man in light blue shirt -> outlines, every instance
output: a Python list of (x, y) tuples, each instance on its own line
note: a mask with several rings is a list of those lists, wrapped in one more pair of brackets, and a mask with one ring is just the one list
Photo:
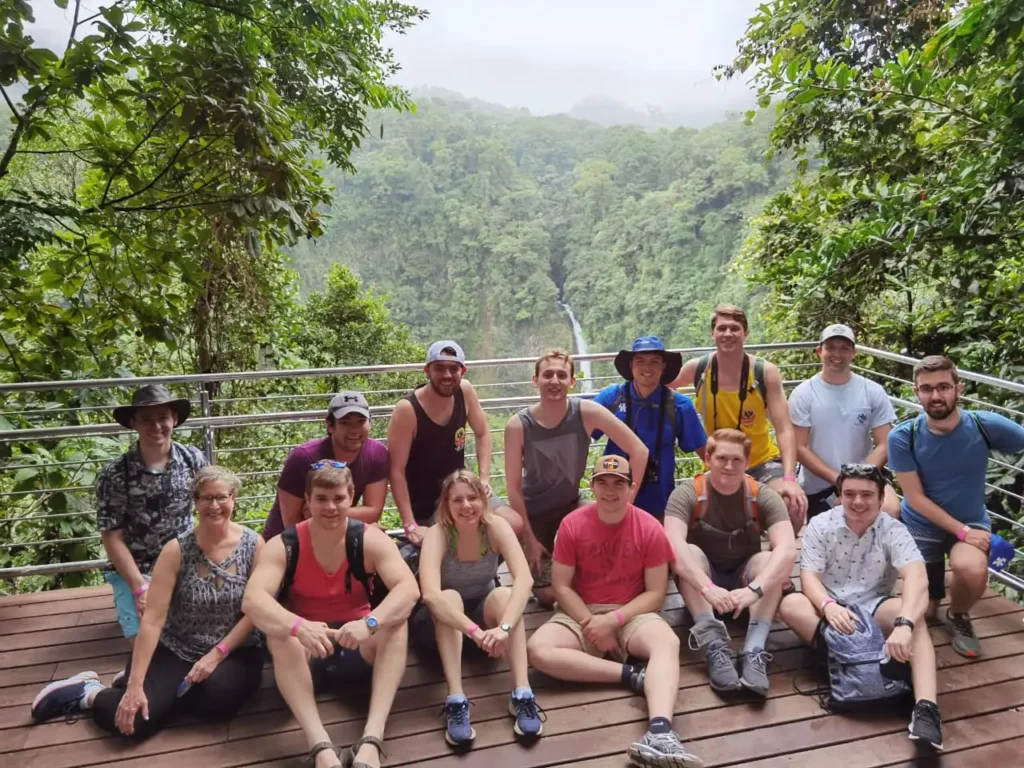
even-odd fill
[(953, 362), (943, 356), (927, 356), (914, 367), (914, 391), (925, 413), (896, 427), (889, 435), (889, 461), (904, 493), (900, 517), (913, 536), (926, 563), (929, 580), (929, 615), (933, 615), (945, 594), (944, 561), (948, 553), (953, 576), (949, 606), (943, 620), (951, 634), (953, 649), (969, 659), (980, 655), (980, 646), (968, 613), (987, 588), (991, 522), (985, 504), (985, 486), (989, 450), (1013, 453), (1024, 451), (1024, 427), (994, 412), (961, 410), (957, 405), (963, 389)]
[[(685, 453), (696, 452), (702, 460), (707, 439), (704, 428), (691, 401), (666, 385), (677, 377), (682, 366), (681, 353), (667, 351), (661, 339), (655, 335), (636, 338), (630, 350), (621, 350), (615, 359), (615, 367), (626, 382), (608, 385), (593, 400), (609, 409), (638, 436), (650, 452), (646, 472), (633, 504), (663, 521), (668, 500), (675, 487), (675, 444)], [(605, 451), (606, 455), (625, 455), (624, 450), (609, 439)], [(603, 433), (596, 430), (591, 436), (597, 440)]]

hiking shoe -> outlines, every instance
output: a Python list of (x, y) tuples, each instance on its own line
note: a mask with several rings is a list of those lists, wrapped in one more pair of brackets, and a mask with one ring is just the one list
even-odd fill
[(102, 687), (96, 672), (92, 671), (86, 671), (65, 679), (53, 682), (44, 687), (34, 699), (31, 709), (31, 716), (36, 721), (43, 721), (59, 716), (68, 716), (80, 711), (80, 702), (90, 684)]
[(975, 658), (981, 655), (980, 643), (973, 629), (972, 623), (968, 614), (954, 614), (947, 609), (943, 623), (952, 637), (952, 646), (957, 653), (967, 658)]
[(743, 688), (736, 667), (735, 657), (729, 644), (730, 640), (725, 624), (718, 620), (710, 620), (695, 625), (691, 628), (688, 643), (691, 650), (703, 650), (706, 658), (709, 683), (714, 691), (734, 691)]
[(749, 652), (740, 653), (740, 684), (746, 689), (760, 696), (766, 696), (770, 687), (770, 683), (767, 672), (767, 666), (773, 656), (761, 648), (756, 648)]
[(517, 735), (525, 737), (536, 737), (541, 735), (543, 731), (543, 720), (545, 716), (542, 709), (538, 706), (532, 692), (517, 697), (514, 691), (509, 702), (509, 714), (515, 718), (514, 731)]
[(703, 762), (700, 758), (688, 752), (682, 743), (678, 734), (674, 732), (655, 734), (648, 730), (640, 740), (633, 743), (629, 748), (627, 753), (630, 760), (636, 765), (654, 768), (703, 768)]
[(635, 694), (640, 695), (644, 695), (644, 684), (646, 672), (646, 667), (642, 666), (633, 666), (633, 671), (629, 676), (627, 683), (630, 690)]
[(908, 730), (910, 739), (921, 743), (939, 751), (943, 750), (943, 740), (941, 718), (937, 705), (931, 701), (921, 700), (915, 704)]
[(446, 723), (445, 739), (451, 746), (456, 747), (464, 746), (470, 743), (476, 736), (475, 731), (471, 725), (469, 712), (470, 702), (464, 696), (455, 700), (449, 699), (443, 706), (443, 717)]

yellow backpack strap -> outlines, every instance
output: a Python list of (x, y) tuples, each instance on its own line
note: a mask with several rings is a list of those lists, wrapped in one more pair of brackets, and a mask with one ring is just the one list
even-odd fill
[(745, 507), (746, 519), (748, 524), (752, 524), (759, 535), (763, 530), (760, 517), (758, 500), (760, 487), (757, 481), (752, 476), (744, 474), (745, 486)]

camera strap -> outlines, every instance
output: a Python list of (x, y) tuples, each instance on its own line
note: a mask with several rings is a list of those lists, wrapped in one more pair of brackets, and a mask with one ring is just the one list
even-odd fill
[[(658, 424), (656, 430), (656, 436), (654, 456), (656, 461), (660, 460), (660, 456), (663, 443), (663, 434), (666, 417), (665, 410), (668, 398), (668, 388), (662, 384), (660, 387), (661, 398), (658, 416), (659, 416)], [(632, 389), (633, 385), (630, 380), (624, 383), (625, 391), (626, 417), (626, 425), (637, 434), (639, 434), (633, 421), (632, 406)]]

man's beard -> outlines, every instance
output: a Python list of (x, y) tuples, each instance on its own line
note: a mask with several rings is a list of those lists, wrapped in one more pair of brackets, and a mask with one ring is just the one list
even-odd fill
[(926, 408), (927, 414), (938, 420), (944, 419), (951, 415), (958, 407), (959, 398), (957, 396), (950, 405), (944, 402), (940, 403), (941, 407), (941, 411), (937, 406), (933, 406)]

